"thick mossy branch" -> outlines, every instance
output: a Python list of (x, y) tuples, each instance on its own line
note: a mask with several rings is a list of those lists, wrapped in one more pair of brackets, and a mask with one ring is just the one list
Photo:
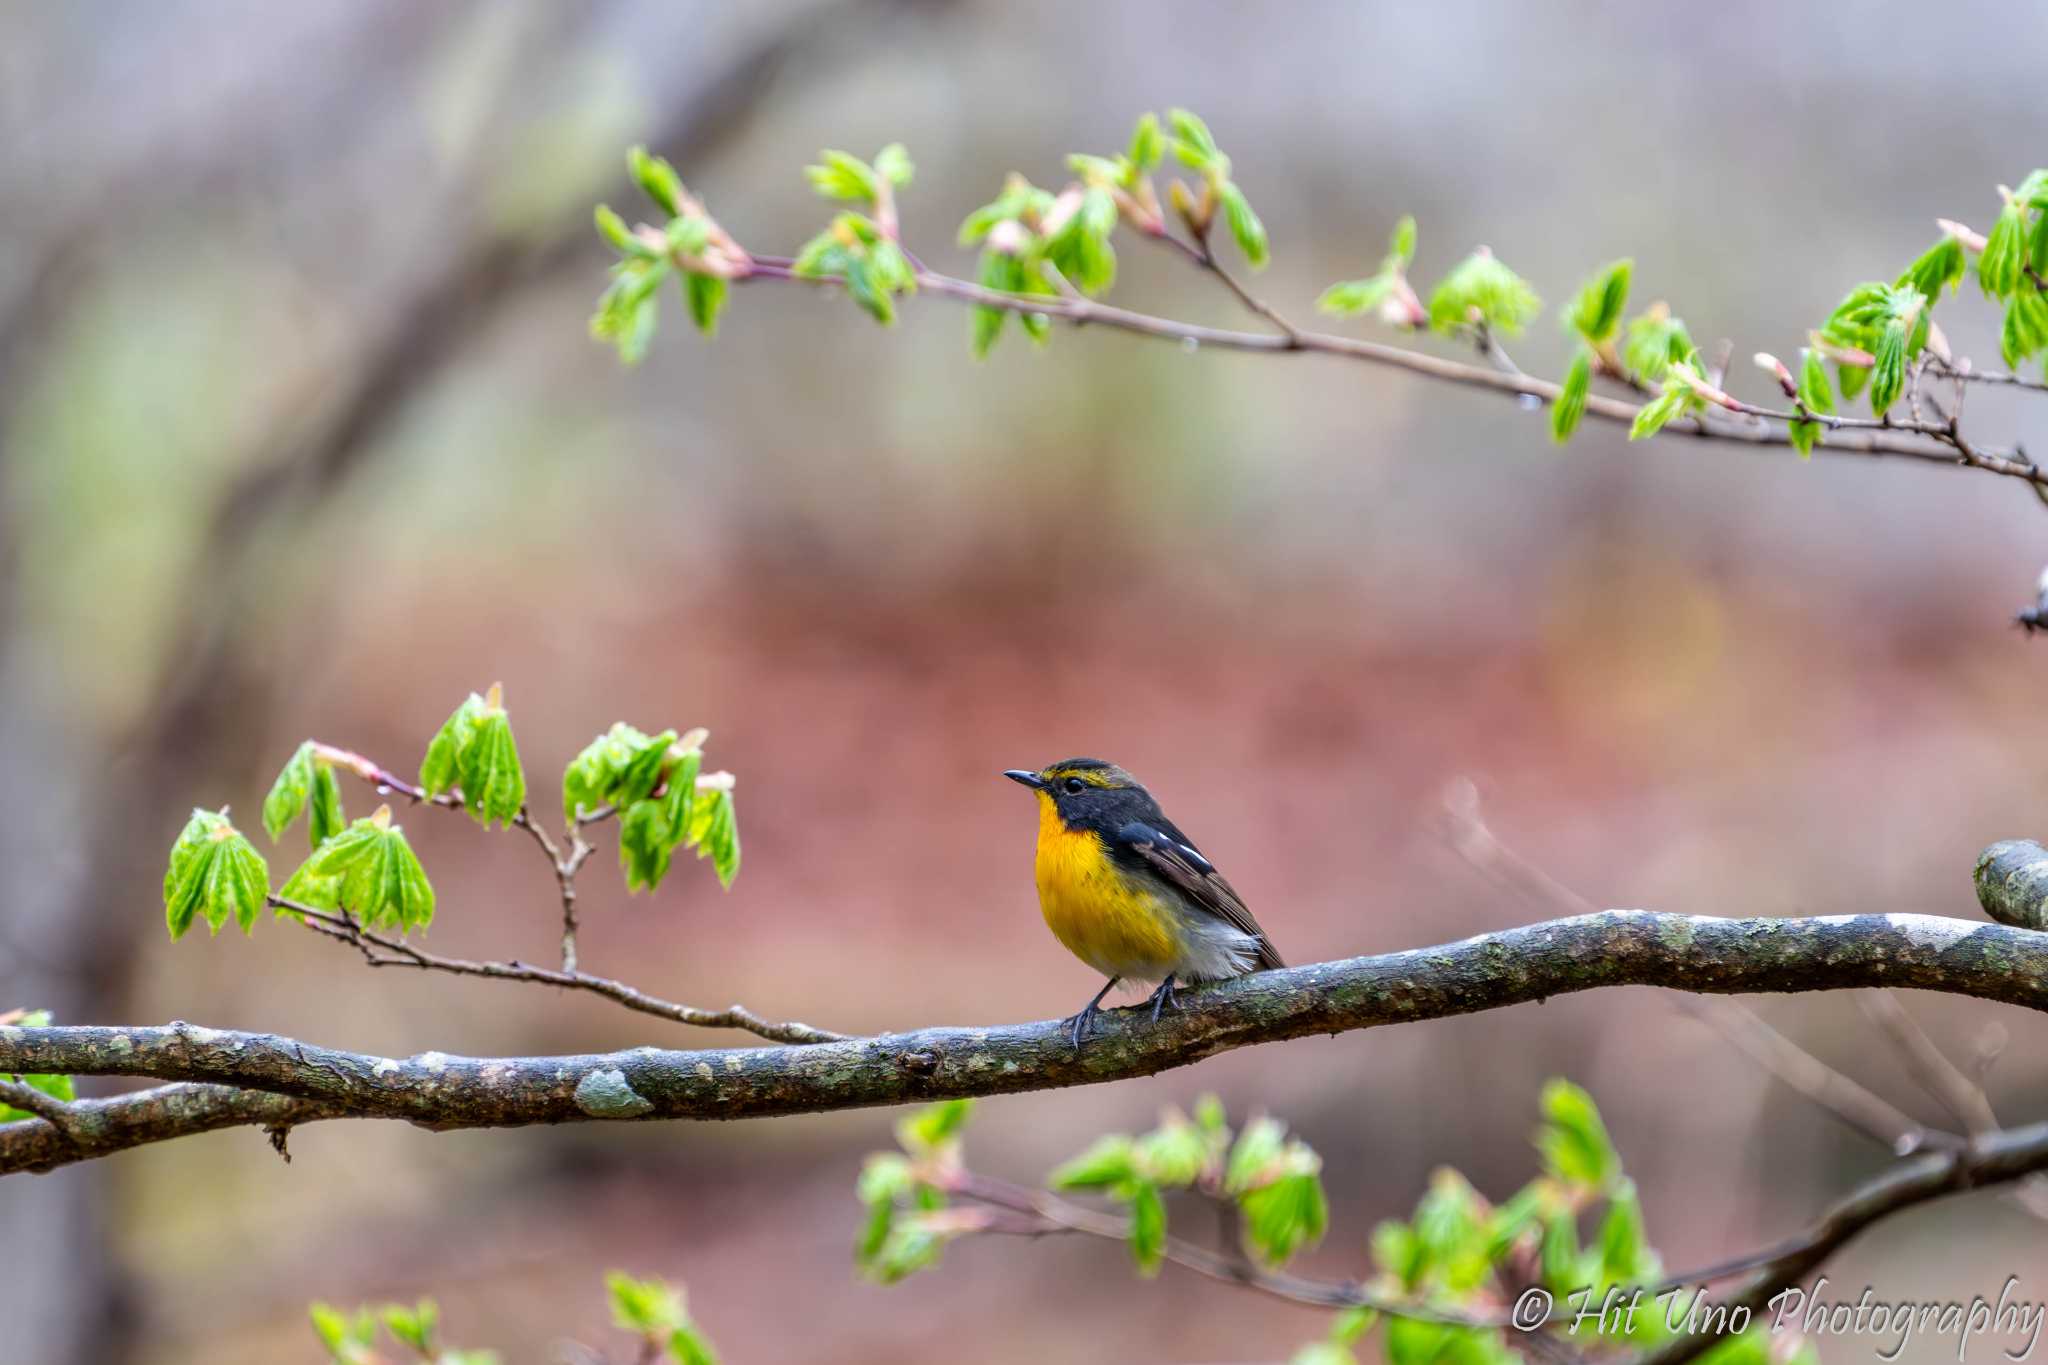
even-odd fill
[[(182, 1120), (162, 1113), (124, 1128), (134, 1097), (98, 1102), (102, 1119), (133, 1139), (99, 1141), (83, 1156), (231, 1124), (293, 1122), (322, 1117), (388, 1118), (444, 1129), (621, 1119), (734, 1119), (1049, 1089), (1149, 1075), (1239, 1046), (1470, 1013), (1605, 986), (1650, 985), (1703, 993), (1792, 992), (1885, 986), (1929, 989), (2048, 1010), (2048, 934), (1957, 919), (1905, 914), (1786, 919), (1727, 919), (1613, 909), (1522, 927), (1435, 947), (1266, 972), (1183, 994), (1183, 1009), (1152, 1024), (1141, 1009), (1112, 1011), (1078, 1054), (1059, 1020), (992, 1028), (937, 1028), (816, 1045), (685, 1051), (643, 1048), (609, 1054), (473, 1059), (428, 1052), (402, 1060), (331, 1050), (272, 1035), (221, 1031), (196, 1026), (0, 1028), (0, 1072), (134, 1076), (226, 1086), (315, 1102), (297, 1114), (225, 1115), (181, 1097)], [(0, 1126), (0, 1173), (50, 1164), (52, 1125), (36, 1120)]]

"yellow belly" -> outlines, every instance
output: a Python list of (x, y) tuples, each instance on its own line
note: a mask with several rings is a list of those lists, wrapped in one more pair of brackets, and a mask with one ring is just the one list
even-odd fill
[(1040, 792), (1041, 820), (1034, 871), (1044, 918), (1051, 931), (1070, 952), (1105, 975), (1155, 980), (1164, 976), (1181, 956), (1173, 912), (1155, 895), (1127, 877), (1110, 860), (1099, 835), (1069, 830), (1064, 826), (1050, 797)]

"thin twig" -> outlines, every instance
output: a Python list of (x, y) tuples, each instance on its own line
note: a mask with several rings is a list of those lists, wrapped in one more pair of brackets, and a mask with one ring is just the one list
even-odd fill
[(1858, 1003), (1868, 1018), (1885, 1032), (1902, 1056), (1909, 1071), (1926, 1092), (1952, 1114), (1972, 1136), (1994, 1131), (1999, 1125), (1985, 1092), (1949, 1059), (1895, 996), (1886, 991), (1858, 996)]
[[(1439, 1308), (1401, 1296), (1381, 1294), (1356, 1281), (1322, 1281), (1263, 1268), (1244, 1256), (1225, 1253), (1170, 1235), (1164, 1240), (1163, 1259), (1213, 1279), (1241, 1286), (1292, 1302), (1319, 1308), (1371, 1307), (1396, 1316), (1479, 1329), (1507, 1326), (1506, 1313), (1470, 1313)], [(1021, 1223), (990, 1225), (986, 1230), (1014, 1235), (1078, 1234), (1119, 1242), (1129, 1241), (1130, 1219), (996, 1178), (964, 1171), (939, 1181), (947, 1191), (1024, 1217)]]
[[(1678, 994), (1670, 998), (1678, 1008), (1709, 1025), (1750, 1058), (1830, 1115), (1903, 1157), (1928, 1146), (1952, 1148), (1962, 1145), (1962, 1137), (1926, 1127), (1851, 1077), (1820, 1060), (1749, 1009), (1732, 1000), (1704, 1000)], [(1444, 804), (1453, 846), (1471, 865), (1499, 884), (1564, 913), (1585, 913), (1592, 903), (1499, 840), (1481, 815), (1476, 787), (1463, 780), (1448, 793)]]
[(677, 1022), (708, 1028), (737, 1028), (774, 1042), (802, 1045), (842, 1041), (848, 1036), (797, 1022), (770, 1022), (737, 1003), (717, 1012), (656, 998), (618, 980), (578, 971), (561, 971), (513, 961), (477, 961), (443, 956), (417, 948), (404, 939), (370, 930), (345, 912), (331, 912), (273, 895), (270, 905), (300, 918), (308, 928), (355, 947), (372, 967), (404, 967), (499, 980), (520, 981), (588, 992), (611, 1000), (628, 1009)]
[[(1272, 335), (1196, 325), (1125, 309), (1092, 299), (1013, 294), (925, 270), (915, 275), (919, 291), (982, 307), (1037, 314), (1074, 325), (1098, 325), (1191, 346), (1257, 352), (1313, 352), (1396, 368), (1445, 382), (1553, 403), (1561, 393), (1561, 385), (1525, 374), (1511, 374), (1381, 342), (1298, 329), (1291, 335)], [(1814, 414), (1811, 419), (1831, 428), (1835, 436), (1815, 448), (1825, 453), (1908, 458), (1941, 465), (1973, 467), (2048, 489), (2048, 473), (2015, 453), (1962, 445), (1946, 427)], [(1786, 423), (1800, 416), (1739, 404), (1732, 411), (1764, 421), (1730, 422), (1710, 412), (1668, 424), (1665, 433), (1749, 444), (1781, 446), (1792, 444)], [(743, 281), (776, 280), (830, 287), (842, 285), (838, 277), (797, 275), (789, 259), (757, 255)], [(1593, 394), (1586, 399), (1585, 416), (1629, 426), (1641, 409), (1636, 404)]]

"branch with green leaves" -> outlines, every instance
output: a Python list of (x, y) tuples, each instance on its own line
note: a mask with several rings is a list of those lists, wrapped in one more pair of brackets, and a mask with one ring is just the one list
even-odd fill
[[(1770, 1339), (1763, 1312), (1773, 1296), (1795, 1286), (1857, 1235), (1896, 1212), (1970, 1189), (2011, 1183), (2048, 1167), (2048, 1124), (1981, 1133), (1966, 1146), (1905, 1159), (1837, 1201), (1791, 1239), (1712, 1266), (1669, 1275), (1650, 1243), (1641, 1201), (1590, 1095), (1566, 1081), (1552, 1080), (1541, 1092), (1542, 1119), (1533, 1138), (1543, 1171), (1508, 1198), (1490, 1202), (1456, 1169), (1438, 1168), (1410, 1219), (1382, 1221), (1368, 1239), (1373, 1274), (1345, 1280), (1306, 1278), (1286, 1268), (1298, 1253), (1323, 1241), (1330, 1221), (1319, 1156), (1275, 1119), (1256, 1115), (1234, 1136), (1219, 1101), (1205, 1096), (1191, 1117), (1170, 1107), (1150, 1134), (1105, 1136), (1031, 1188), (973, 1171), (963, 1155), (969, 1101), (945, 1101), (897, 1122), (898, 1150), (871, 1154), (856, 1189), (867, 1212), (855, 1257), (868, 1276), (886, 1284), (938, 1267), (949, 1244), (980, 1235), (1087, 1236), (1125, 1243), (1141, 1277), (1170, 1265), (1303, 1306), (1334, 1311), (1325, 1335), (1296, 1351), (1290, 1365), (1357, 1365), (1356, 1346), (1377, 1326), (1390, 1365), (1429, 1365), (1446, 1360), (1502, 1365), (1528, 1355), (1567, 1361), (1625, 1348), (1640, 1365), (1678, 1365), (1697, 1358), (1728, 1365), (1818, 1361), (1810, 1341)], [(1171, 1232), (1170, 1201), (1217, 1214), (1215, 1246)], [(1650, 1312), (1598, 1314), (1598, 1306), (1639, 1295)], [(1106, 1200), (1108, 1209), (1070, 1196)]]
[[(164, 884), (166, 922), (174, 940), (202, 920), (216, 933), (232, 920), (250, 933), (264, 908), (359, 950), (366, 963), (544, 985), (596, 994), (635, 1011), (699, 1027), (739, 1028), (785, 1044), (830, 1041), (844, 1036), (796, 1022), (769, 1022), (739, 1004), (711, 1011), (658, 998), (616, 979), (582, 971), (578, 963), (577, 877), (595, 848), (584, 836), (593, 825), (618, 820), (621, 866), (629, 891), (654, 891), (665, 880), (680, 849), (710, 860), (723, 886), (738, 873), (740, 850), (732, 773), (702, 769), (706, 730), (645, 732), (620, 722), (596, 738), (567, 766), (562, 780), (563, 832), (554, 836), (527, 805), (525, 776), (500, 685), (469, 696), (428, 743), (416, 783), (351, 750), (309, 738), (289, 758), (262, 805), (263, 823), (273, 842), (304, 815), (311, 852), (275, 891), (266, 859), (222, 811), (196, 810), (172, 850)], [(467, 812), (485, 828), (519, 828), (530, 835), (550, 866), (562, 912), (562, 966), (555, 970), (513, 961), (477, 961), (432, 954), (410, 941), (433, 923), (437, 903), (434, 888), (388, 804), (351, 823), (345, 815), (338, 771), (354, 775), (381, 796), (396, 795), (417, 806)]]
[[(2048, 503), (2048, 477), (2019, 444), (1989, 446), (1963, 431), (1963, 410), (1970, 384), (2005, 384), (2040, 392), (2048, 384), (2010, 372), (1981, 371), (1954, 352), (1934, 318), (1935, 305), (1974, 269), (1982, 293), (2002, 310), (2001, 355), (2011, 372), (2048, 354), (2048, 172), (2036, 171), (2002, 197), (2003, 207), (1989, 236), (1943, 219), (1940, 238), (1891, 282), (1860, 283), (1807, 339), (1793, 368), (1765, 351), (1754, 357), (1788, 404), (1768, 407), (1732, 395), (1725, 343), (1710, 364), (1666, 302), (1627, 315), (1634, 263), (1622, 259), (1598, 270), (1576, 291), (1561, 320), (1576, 349), (1560, 383), (1524, 374), (1503, 348), (1540, 313), (1538, 293), (1485, 246), (1472, 251), (1423, 297), (1409, 280), (1418, 238), (1413, 218), (1401, 219), (1374, 274), (1326, 288), (1316, 306), (1335, 317), (1370, 316), (1397, 332), (1435, 334), (1476, 348), (1483, 365), (1387, 343), (1302, 329), (1250, 291), (1217, 255), (1216, 240), (1226, 235), (1254, 271), (1270, 260), (1268, 232), (1236, 179), (1236, 166), (1198, 116), (1174, 109), (1165, 121), (1142, 115), (1124, 152), (1069, 156), (1070, 181), (1055, 191), (1012, 173), (996, 198), (964, 220), (958, 240), (981, 251), (977, 281), (929, 269), (904, 244), (898, 194), (912, 183), (912, 162), (900, 143), (868, 160), (830, 150), (808, 172), (820, 195), (849, 205), (792, 258), (743, 249), (665, 161), (634, 148), (629, 166), (666, 222), (630, 226), (609, 206), (597, 209), (598, 231), (620, 256), (590, 328), (631, 364), (644, 357), (656, 331), (661, 287), (674, 276), (701, 331), (712, 334), (733, 284), (774, 279), (840, 288), (879, 323), (893, 323), (900, 301), (922, 291), (971, 306), (971, 348), (985, 357), (1014, 316), (1028, 339), (1044, 345), (1055, 323), (1107, 327), (1196, 347), (1332, 354), (1549, 406), (1553, 439), (1567, 441), (1585, 417), (1628, 425), (1631, 440), (1668, 432), (1732, 441), (1959, 465), (2022, 480)], [(1271, 333), (1204, 327), (1102, 303), (1117, 274), (1116, 237), (1121, 230), (1175, 251), (1217, 278)], [(1190, 176), (1169, 180), (1164, 206), (1154, 176), (1170, 155)], [(1840, 405), (1866, 396), (1870, 416), (1839, 411)], [(1595, 381), (1613, 383), (1628, 399), (1594, 393)]]
[[(441, 1344), (439, 1304), (429, 1298), (410, 1304), (365, 1305), (349, 1314), (321, 1301), (308, 1306), (311, 1326), (332, 1365), (395, 1365), (402, 1360), (427, 1365), (499, 1365), (501, 1358), (495, 1351), (453, 1348)], [(635, 1341), (634, 1353), (621, 1365), (717, 1365), (717, 1355), (701, 1326), (691, 1317), (683, 1289), (658, 1278), (639, 1278), (614, 1270), (605, 1279), (614, 1327)], [(581, 1365), (610, 1365), (612, 1356), (578, 1342), (563, 1342), (560, 1358)]]

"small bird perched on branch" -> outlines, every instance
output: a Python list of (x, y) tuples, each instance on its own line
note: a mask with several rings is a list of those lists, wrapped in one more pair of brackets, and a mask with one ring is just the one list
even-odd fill
[(1049, 928), (1070, 952), (1110, 979), (1071, 1021), (1071, 1040), (1077, 1051), (1105, 995), (1123, 979), (1161, 982), (1150, 998), (1153, 1021), (1174, 997), (1175, 983), (1220, 980), (1285, 965), (1255, 918), (1229, 883), (1164, 814), (1151, 794), (1126, 770), (1098, 759), (1074, 758), (1037, 770), (1008, 770), (1003, 775), (1037, 792), (1040, 814), (1035, 870), (1042, 912)]

